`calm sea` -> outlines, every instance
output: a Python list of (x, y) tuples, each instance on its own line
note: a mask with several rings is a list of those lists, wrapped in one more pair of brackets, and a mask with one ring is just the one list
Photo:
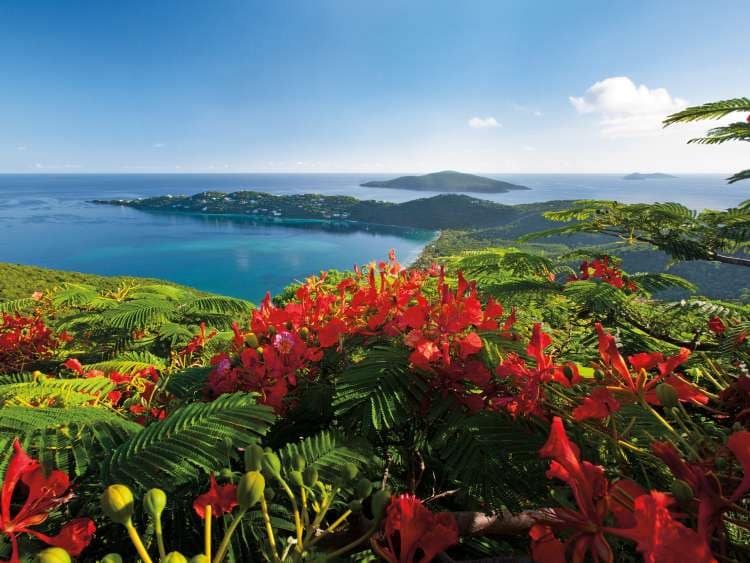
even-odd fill
[[(131, 198), (170, 194), (192, 194), (206, 190), (229, 191), (249, 189), (280, 194), (299, 193), (345, 194), (364, 199), (378, 199), (398, 202), (433, 195), (429, 193), (359, 187), (360, 182), (390, 178), (395, 174), (253, 174), (211, 175), (205, 174), (123, 175), (5, 175), (0, 175), (0, 261), (101, 274), (117, 274), (163, 278), (205, 290), (257, 300), (267, 291), (277, 292), (291, 281), (328, 268), (346, 268), (385, 257), (389, 249), (394, 247), (403, 261), (413, 260), (434, 234), (426, 231), (364, 226), (333, 226), (312, 222), (264, 223), (242, 218), (184, 216), (141, 212), (132, 209), (89, 204), (90, 199)], [(719, 175), (694, 175), (665, 180), (623, 181), (619, 175), (490, 175), (534, 189), (482, 197), (503, 203), (522, 203), (561, 199), (605, 198), (629, 202), (677, 201), (696, 209), (730, 207), (750, 197), (750, 192), (742, 183), (728, 187)]]

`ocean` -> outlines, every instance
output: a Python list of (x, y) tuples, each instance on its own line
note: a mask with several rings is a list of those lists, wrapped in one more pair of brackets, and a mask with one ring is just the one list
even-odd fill
[[(279, 194), (316, 193), (399, 202), (435, 195), (431, 193), (359, 187), (362, 182), (395, 177), (399, 174), (67, 174), (0, 174), (0, 262), (10, 262), (98, 274), (143, 276), (165, 279), (205, 290), (257, 301), (268, 291), (275, 293), (291, 282), (328, 268), (342, 269), (384, 258), (392, 247), (404, 263), (415, 259), (435, 234), (429, 231), (361, 225), (329, 225), (311, 221), (264, 222), (242, 217), (197, 216), (151, 213), (127, 208), (90, 204), (91, 199), (126, 199), (159, 195), (188, 195), (208, 190), (229, 191), (248, 189)], [(719, 175), (688, 175), (673, 179), (626, 181), (620, 175), (486, 174), (493, 177), (528, 186), (532, 190), (474, 196), (509, 204), (565, 199), (615, 199), (625, 202), (677, 201), (695, 209), (731, 207), (750, 197), (750, 190), (741, 183), (729, 187)]]

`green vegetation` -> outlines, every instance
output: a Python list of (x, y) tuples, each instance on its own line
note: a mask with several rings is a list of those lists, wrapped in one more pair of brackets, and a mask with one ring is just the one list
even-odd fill
[[(130, 276), (107, 276), (58, 270), (34, 266), (5, 263), (0, 262), (0, 301), (13, 300), (31, 297), (34, 292), (38, 291), (45, 292), (65, 284), (84, 284), (96, 287), (101, 290), (115, 290), (125, 284), (136, 283), (155, 283), (188, 289), (172, 282), (146, 278), (137, 278)], [(194, 290), (198, 294), (204, 293)]]
[(527, 190), (531, 188), (523, 186), (480, 176), (452, 171), (444, 171), (420, 176), (406, 176), (384, 181), (369, 181), (360, 185), (364, 187), (371, 187), (399, 189), (418, 191), (447, 192), (499, 193), (505, 193), (512, 190)]

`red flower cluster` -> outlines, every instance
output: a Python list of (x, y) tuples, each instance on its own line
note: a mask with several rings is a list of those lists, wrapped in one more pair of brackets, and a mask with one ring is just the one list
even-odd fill
[[(11, 557), (8, 563), (20, 563), (19, 555), (18, 536), (24, 533), (29, 534), (49, 545), (64, 548), (70, 555), (77, 556), (89, 545), (96, 529), (92, 520), (88, 518), (77, 518), (65, 524), (56, 536), (48, 536), (31, 528), (46, 522), (50, 512), (72, 499), (68, 474), (55, 469), (47, 474), (39, 462), (28, 456), (17, 439), (13, 444), (14, 452), (6, 472), (0, 496), (0, 532), (11, 541)], [(26, 497), (18, 510), (12, 511), (12, 501)]]
[[(691, 352), (684, 348), (675, 356), (667, 357), (658, 352), (636, 354), (628, 357), (627, 364), (619, 351), (614, 337), (606, 332), (598, 322), (596, 326), (599, 339), (599, 352), (601, 360), (599, 367), (605, 376), (606, 387), (596, 387), (573, 412), (574, 419), (579, 421), (591, 418), (604, 418), (620, 409), (621, 402), (634, 402), (642, 399), (651, 404), (660, 405), (655, 386), (661, 383), (669, 383), (675, 390), (679, 400), (703, 404), (708, 403), (708, 398), (700, 389), (683, 379), (675, 370), (689, 358)], [(659, 374), (648, 373), (655, 369)]]
[[(707, 563), (716, 561), (703, 537), (677, 520), (677, 516), (669, 510), (675, 501), (668, 495), (654, 490), (648, 493), (634, 482), (626, 480), (611, 484), (604, 475), (604, 468), (580, 459), (580, 450), (568, 438), (561, 419), (555, 416), (548, 440), (540, 451), (540, 456), (552, 459), (547, 477), (563, 480), (572, 491), (576, 508), (554, 508), (530, 530), (533, 559), (540, 563), (563, 563), (568, 560), (584, 561), (588, 553), (591, 561), (609, 563), (613, 561), (613, 553), (605, 535), (613, 535), (636, 542), (636, 547), (647, 563)], [(564, 542), (557, 538), (558, 532), (566, 535)], [(611, 517), (617, 526), (606, 524)]]
[(506, 379), (510, 391), (506, 396), (496, 400), (494, 404), (504, 407), (514, 416), (524, 416), (533, 415), (544, 417), (545, 413), (543, 406), (544, 395), (543, 384), (550, 382), (556, 382), (566, 387), (579, 382), (580, 378), (575, 364), (568, 364), (564, 366), (559, 366), (554, 363), (552, 356), (546, 354), (545, 350), (551, 343), (551, 338), (541, 330), (541, 324), (536, 323), (533, 328), (532, 337), (527, 348), (527, 355), (534, 360), (534, 365), (530, 366), (516, 354), (509, 355), (497, 368), (496, 372), (498, 376)]
[(624, 277), (624, 272), (615, 266), (610, 264), (610, 256), (603, 256), (603, 257), (595, 259), (590, 262), (585, 260), (580, 264), (581, 276), (574, 275), (569, 278), (567, 282), (573, 282), (582, 280), (597, 279), (612, 286), (625, 291), (636, 292), (638, 289), (636, 285)]
[(109, 392), (107, 396), (114, 407), (125, 407), (135, 418), (136, 422), (144, 424), (147, 418), (159, 420), (166, 418), (165, 401), (155, 401), (155, 393), (159, 379), (159, 372), (152, 366), (131, 374), (123, 374), (116, 371), (106, 373), (99, 370), (93, 370), (85, 371), (78, 360), (72, 358), (66, 361), (63, 365), (81, 376), (89, 378), (94, 377), (107, 377), (118, 387), (114, 390)]
[(371, 544), (378, 555), (391, 563), (428, 563), (446, 549), (458, 543), (458, 528), (455, 518), (450, 513), (433, 513), (428, 509), (413, 495), (404, 494), (392, 498), (387, 508), (384, 526), (384, 542), (380, 543), (373, 541)]
[(203, 350), (208, 341), (215, 337), (219, 333), (214, 329), (210, 333), (206, 334), (206, 326), (205, 322), (201, 322), (198, 334), (197, 334), (187, 343), (183, 349), (179, 351), (179, 357), (188, 358), (197, 352)]
[(49, 327), (48, 328), (40, 317), (23, 316), (19, 314), (12, 315), (3, 313), (0, 325), (0, 373), (15, 373), (27, 370), (36, 362), (50, 358), (55, 350), (63, 343), (71, 339), (64, 333), (56, 336)]
[[(498, 329), (504, 308), (490, 299), (484, 309), (478, 298), (475, 284), (467, 282), (459, 273), (458, 288), (449, 288), (442, 269), (404, 271), (391, 253), (389, 261), (371, 267), (366, 275), (359, 270), (333, 287), (325, 285), (325, 278), (311, 278), (296, 291), (296, 300), (281, 307), (273, 306), (269, 295), (252, 314), (249, 330), (244, 332), (235, 324), (234, 355), (220, 354), (212, 359), (213, 369), (207, 382), (210, 396), (240, 390), (260, 392), (263, 402), (279, 410), (285, 409), (285, 398), (298, 384), (299, 378), (317, 378), (325, 349), (339, 348), (344, 339), (357, 337), (367, 341), (388, 338), (400, 339), (411, 350), (410, 361), (428, 380), (435, 389), (452, 394), (469, 409), (476, 410), (487, 404), (493, 392), (492, 373), (477, 356), (484, 347), (477, 331)], [(502, 330), (507, 331), (514, 322), (514, 314), (505, 320)], [(436, 287), (429, 291), (425, 285), (436, 278)]]

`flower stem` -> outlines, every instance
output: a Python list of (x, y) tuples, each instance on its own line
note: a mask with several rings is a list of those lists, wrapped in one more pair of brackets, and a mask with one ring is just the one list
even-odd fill
[(212, 527), (212, 508), (210, 504), (204, 508), (204, 552), (207, 559), (209, 562), (211, 559), (211, 549), (212, 545), (211, 541)]
[(154, 532), (155, 532), (160, 559), (166, 558), (166, 552), (163, 535), (161, 522), (160, 518), (156, 518), (154, 522)]
[(267, 504), (265, 497), (261, 495), (260, 502), (261, 508), (268, 538), (269, 544), (272, 554), (274, 561), (280, 561), (277, 552), (276, 548), (276, 544)]
[(221, 563), (228, 550), (232, 536), (248, 509), (241, 509), (239, 513), (234, 517), (230, 525), (226, 531), (217, 551), (216, 555), (213, 560), (213, 563)]
[(139, 556), (143, 561), (143, 563), (153, 563), (153, 562), (144, 546), (138, 533), (131, 521), (128, 521), (125, 525), (129, 536)]

